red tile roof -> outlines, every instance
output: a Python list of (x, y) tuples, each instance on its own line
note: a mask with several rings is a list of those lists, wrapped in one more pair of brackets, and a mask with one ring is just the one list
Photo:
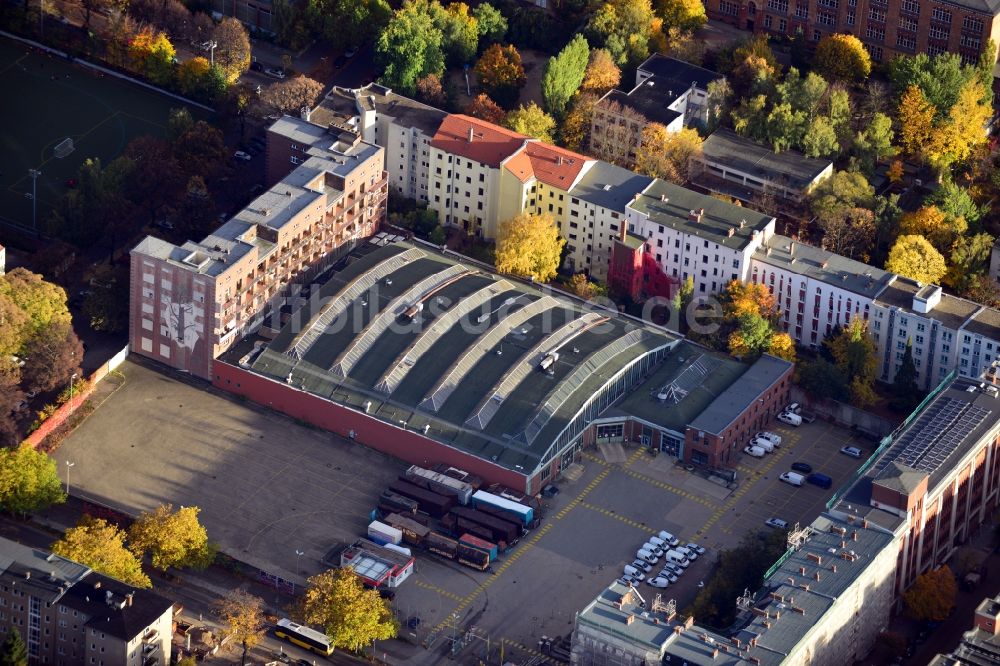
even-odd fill
[[(443, 120), (430, 145), (441, 150), (485, 164), (498, 169), (502, 161), (516, 153), (528, 138), (502, 127), (469, 116), (458, 114), (450, 114)], [(472, 139), (470, 142), (470, 130)]]
[(504, 167), (523, 183), (533, 176), (539, 181), (567, 191), (579, 175), (588, 158), (584, 156), (556, 146), (535, 141), (531, 141), (526, 145), (525, 149), (507, 162)]

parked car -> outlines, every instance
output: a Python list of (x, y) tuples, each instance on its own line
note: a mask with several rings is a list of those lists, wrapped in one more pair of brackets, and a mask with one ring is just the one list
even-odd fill
[(810, 484), (816, 485), (822, 488), (829, 489), (832, 485), (832, 478), (826, 475), (818, 473), (813, 473), (808, 475), (807, 480)]
[(763, 448), (755, 446), (748, 446), (743, 449), (744, 453), (752, 457), (759, 458), (763, 458), (765, 454), (765, 450)]
[(776, 447), (780, 446), (782, 439), (780, 435), (767, 431), (763, 431), (756, 433), (755, 438), (761, 438), (768, 439)]
[(802, 422), (802, 417), (792, 412), (783, 412), (775, 418), (780, 421), (789, 425), (796, 426), (800, 426)]
[(248, 161), (252, 159), (252, 156), (248, 153), (242, 150), (238, 150), (234, 152), (234, 158), (243, 161)]
[(765, 452), (770, 453), (774, 451), (775, 447), (773, 443), (769, 440), (765, 438), (755, 438), (750, 442), (750, 446), (758, 447), (764, 449)]
[(698, 555), (704, 555), (707, 550), (705, 548), (693, 542), (689, 542), (684, 546), (687, 550), (692, 551)]
[(862, 458), (862, 452), (860, 448), (849, 446), (845, 446), (840, 449), (840, 452), (851, 457), (856, 458)]
[(544, 487), (541, 492), (542, 496), (548, 498), (554, 497), (559, 494), (560, 490), (557, 486), (550, 484)]
[(628, 576), (640, 582), (645, 579), (645, 575), (637, 569), (629, 565), (625, 565), (623, 572), (623, 575)]
[(699, 556), (698, 552), (689, 548), (685, 545), (679, 545), (675, 549), (686, 557), (691, 561), (694, 561)]
[(624, 586), (634, 586), (636, 582), (633, 578), (629, 576), (624, 575), (618, 578), (616, 582)]
[(676, 583), (679, 579), (680, 574), (668, 568), (664, 567), (664, 569), (659, 573), (657, 577), (665, 578), (672, 583)]
[(674, 575), (679, 576), (684, 573), (684, 568), (678, 565), (671, 562), (664, 562), (663, 572), (672, 572)]
[(801, 413), (801, 407), (799, 403), (794, 402), (788, 405), (784, 411), (799, 414)]
[(803, 484), (805, 477), (802, 475), (795, 472), (784, 472), (779, 476), (779, 480), (794, 486), (799, 487)]
[(658, 577), (647, 581), (647, 584), (655, 588), (665, 588), (669, 586), (669, 582), (666, 578)]
[(283, 69), (279, 68), (271, 68), (263, 70), (265, 74), (274, 78), (281, 79), (285, 79), (286, 75)]
[(777, 518), (770, 518), (765, 521), (765, 525), (779, 529), (788, 529), (789, 525), (788, 525), (787, 521)]
[(804, 462), (796, 462), (791, 465), (791, 469), (795, 471), (807, 474), (811, 473), (813, 468), (808, 464)]
[(263, 64), (258, 61), (254, 60), (250, 65), (250, 71), (263, 72), (264, 70)]
[(677, 545), (680, 541), (674, 535), (669, 532), (664, 530), (659, 532), (657, 536), (672, 547)]

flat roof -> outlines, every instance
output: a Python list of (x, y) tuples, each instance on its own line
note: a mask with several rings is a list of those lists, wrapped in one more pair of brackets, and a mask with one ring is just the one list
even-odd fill
[[(897, 308), (915, 316), (937, 320), (946, 327), (953, 330), (960, 329), (983, 307), (975, 303), (943, 292), (939, 301), (929, 313), (919, 312), (913, 309), (913, 298), (928, 286), (902, 276), (897, 277), (883, 289), (873, 301), (877, 303)], [(1000, 331), (987, 326), (981, 329), (984, 335), (992, 334), (995, 340)]]
[(745, 372), (729, 384), (727, 388), (710, 403), (690, 424), (690, 428), (715, 434), (720, 434), (769, 388), (794, 367), (794, 363), (765, 353)]
[[(749, 244), (756, 233), (762, 233), (774, 218), (770, 216), (699, 193), (659, 179), (654, 179), (648, 187), (637, 195), (629, 207), (639, 213), (646, 216), (651, 223), (682, 230), (686, 233), (707, 239), (717, 244), (728, 248), (741, 250)], [(700, 220), (692, 218), (692, 212), (704, 209)]]
[(434, 135), (447, 113), (407, 97), (395, 93), (389, 88), (374, 83), (355, 89), (334, 86), (311, 113), (310, 122), (323, 126), (346, 119), (357, 117), (361, 107), (392, 118), (394, 125), (421, 130), (424, 134)]
[(620, 402), (607, 416), (620, 414), (632, 416), (652, 424), (664, 427), (683, 435), (686, 426), (694, 420), (750, 367), (728, 356), (722, 355), (685, 341), (672, 350), (657, 369), (640, 385)]
[(584, 173), (571, 192), (571, 196), (603, 208), (624, 213), (629, 203), (635, 198), (636, 194), (649, 186), (653, 179), (607, 162), (598, 160)]
[(754, 254), (755, 260), (826, 283), (833, 286), (865, 296), (872, 299), (881, 294), (886, 287), (896, 276), (883, 270), (855, 260), (776, 234), (768, 238), (765, 242)]
[(705, 140), (702, 147), (703, 159), (707, 162), (722, 165), (773, 183), (783, 182), (789, 189), (800, 190), (809, 186), (820, 174), (831, 166), (832, 162), (828, 160), (808, 157), (795, 150), (787, 150), (777, 154), (766, 146), (745, 138), (726, 128), (720, 128)]
[[(655, 76), (649, 80), (638, 85), (627, 93), (619, 90), (611, 90), (597, 103), (603, 105), (609, 102), (614, 102), (639, 114), (648, 121), (666, 126), (681, 116), (680, 112), (670, 109), (668, 105), (673, 103), (680, 92), (684, 92), (686, 88), (676, 91), (671, 91), (666, 88), (658, 88)], [(668, 93), (677, 93), (668, 96)]]
[(637, 73), (646, 73), (656, 77), (659, 81), (657, 86), (662, 88), (664, 85), (677, 92), (688, 89), (693, 85), (703, 90), (714, 80), (724, 78), (721, 74), (676, 58), (663, 55), (657, 53), (652, 55), (637, 67)]
[[(679, 337), (606, 310), (583, 308), (581, 304), (516, 280), (495, 275), (452, 253), (443, 254), (432, 247), (377, 238), (351, 252), (290, 316), (283, 328), (254, 362), (252, 370), (338, 402), (366, 410), (378, 418), (416, 430), (427, 428), (427, 437), (529, 475), (582, 405), (631, 362), (678, 343)], [(536, 368), (545, 354), (558, 350), (559, 358), (545, 373)], [(420, 301), (424, 307), (411, 322), (401, 313)]]

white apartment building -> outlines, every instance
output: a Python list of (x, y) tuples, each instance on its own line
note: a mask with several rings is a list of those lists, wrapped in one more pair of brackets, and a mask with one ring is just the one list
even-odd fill
[(628, 207), (629, 232), (645, 239), (651, 253), (666, 275), (682, 283), (690, 276), (694, 279), (696, 295), (718, 293), (732, 280), (747, 281), (750, 276), (751, 260), (757, 251), (774, 233), (775, 221), (773, 217), (706, 196), (656, 178), (636, 196)]

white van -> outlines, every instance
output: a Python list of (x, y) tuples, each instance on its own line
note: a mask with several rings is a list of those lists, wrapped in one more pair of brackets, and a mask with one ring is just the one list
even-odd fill
[(651, 542), (645, 542), (640, 548), (651, 552), (658, 557), (661, 557), (667, 549), (659, 546)]
[(658, 538), (662, 540), (668, 544), (672, 547), (679, 543), (679, 539), (667, 531), (659, 531)]
[(748, 446), (744, 448), (743, 452), (748, 455), (752, 457), (759, 458), (763, 458), (766, 452), (763, 448), (756, 446)]
[(636, 554), (636, 558), (643, 560), (651, 564), (656, 564), (659, 558), (653, 553), (643, 549), (639, 549)]
[(656, 536), (650, 536), (647, 542), (665, 550), (670, 548), (666, 541)]
[(790, 412), (783, 412), (776, 417), (779, 421), (787, 424), (795, 426), (800, 426), (802, 422), (802, 418), (797, 414)]
[(780, 480), (797, 487), (802, 487), (804, 480), (804, 476), (794, 472), (784, 472), (779, 477)]
[(776, 447), (780, 447), (782, 440), (781, 436), (776, 434), (769, 431), (761, 431), (756, 434), (756, 438), (764, 438), (769, 440)]
[(784, 411), (792, 413), (797, 414), (797, 415), (801, 413), (801, 407), (799, 403), (794, 402), (786, 407)]
[(763, 438), (756, 438), (751, 441), (750, 446), (754, 447), (758, 447), (763, 448), (765, 452), (770, 453), (774, 451), (774, 444), (770, 440)]
[(676, 564), (683, 568), (687, 568), (690, 563), (689, 559), (682, 553), (678, 550), (672, 550), (666, 553), (666, 561)]
[(645, 575), (640, 571), (636, 568), (630, 565), (626, 565), (623, 570), (624, 574), (633, 578), (639, 581), (643, 581), (645, 579)]

